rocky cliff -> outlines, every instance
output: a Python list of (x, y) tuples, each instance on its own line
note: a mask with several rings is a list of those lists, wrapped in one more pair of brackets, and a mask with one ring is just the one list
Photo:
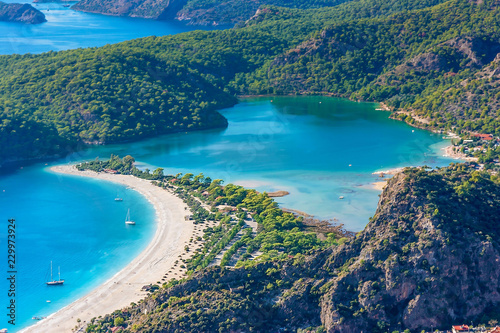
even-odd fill
[(8, 3), (0, 2), (0, 21), (20, 22), (24, 23), (33, 24), (37, 24), (41, 23), (46, 22), (45, 15), (41, 12), (30, 5), (26, 4)]
[(270, 261), (235, 269), (215, 267), (202, 271), (188, 281), (170, 283), (136, 305), (95, 322), (89, 328), (93, 333), (110, 325), (113, 318), (120, 316), (125, 319), (126, 332), (216, 331), (239, 332), (253, 331), (260, 332), (309, 330), (319, 332), (389, 332), (407, 329), (413, 332), (435, 328), (448, 329), (451, 324), (474, 321), (476, 323), (499, 317), (500, 294), (500, 185), (496, 178), (461, 165), (456, 165), (449, 168), (431, 171), (421, 168), (407, 169), (390, 180), (380, 199), (379, 207), (365, 229), (354, 239), (342, 245), (306, 255), (298, 255), (282, 261)]
[(138, 17), (154, 19), (173, 19), (181, 8), (186, 4), (187, 0), (120, 0), (116, 1), (106, 0), (82, 0), (74, 5), (71, 9), (87, 12), (118, 16), (123, 16)]
[(329, 257), (325, 266), (337, 270), (339, 275), (331, 280), (332, 286), (322, 297), (320, 305), (322, 322), (330, 332), (350, 332), (371, 331), (378, 326), (382, 332), (390, 328), (416, 330), (434, 328), (448, 329), (452, 323), (478, 321), (488, 310), (500, 306), (500, 249), (498, 240), (500, 235), (500, 215), (499, 184), (491, 181), (488, 175), (458, 167), (430, 172), (420, 169), (409, 169), (393, 178), (381, 196), (378, 208), (372, 220), (354, 241), (339, 248)]
[(55, 3), (60, 2), (74, 2), (74, 0), (33, 0), (33, 3), (52, 3), (57, 2)]
[[(265, 5), (273, 5), (294, 8), (314, 8), (335, 6), (349, 0), (236, 0), (227, 0), (223, 1), (211, 0), (120, 0), (116, 1), (106, 0), (82, 0), (71, 8), (73, 9), (88, 12), (110, 15), (139, 17), (155, 19), (175, 19), (186, 22), (193, 25), (230, 25), (245, 21), (252, 17), (260, 6)], [(38, 1), (55, 1), (53, 0), (35, 0)]]

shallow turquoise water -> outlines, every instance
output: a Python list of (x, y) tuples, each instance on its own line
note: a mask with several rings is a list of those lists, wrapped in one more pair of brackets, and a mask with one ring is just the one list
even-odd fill
[[(409, 165), (443, 166), (451, 161), (440, 156), (440, 148), (447, 143), (440, 136), (410, 127), (403, 123), (389, 119), (387, 112), (375, 111), (377, 104), (356, 102), (324, 97), (275, 97), (268, 98), (247, 99), (233, 108), (221, 111), (229, 119), (229, 127), (225, 129), (167, 135), (133, 143), (96, 147), (76, 153), (52, 164), (58, 164), (107, 157), (112, 153), (122, 156), (129, 154), (135, 157), (141, 168), (165, 167), (167, 173), (188, 172), (198, 173), (255, 188), (262, 191), (287, 190), (292, 194), (277, 200), (282, 206), (304, 211), (326, 219), (335, 219), (349, 230), (360, 231), (375, 211), (379, 192), (371, 188), (370, 184), (379, 180), (374, 171)], [(154, 213), (147, 201), (138, 194), (119, 185), (84, 178), (57, 175), (49, 172), (43, 163), (0, 175), (0, 221), (4, 221), (0, 230), (0, 239), (4, 245), (7, 229), (7, 219), (14, 216), (17, 220), (18, 291), (17, 328), (31, 323), (33, 315), (48, 315), (84, 294), (114, 274), (144, 248), (154, 232)], [(44, 283), (51, 259), (61, 267), (62, 275), (67, 281), (63, 287), (47, 287)], [(123, 225), (126, 211), (129, 206), (138, 224), (134, 228)], [(6, 304), (9, 300), (2, 291), (0, 298), (0, 304)], [(3, 317), (0, 326), (14, 332)], [(117, 193), (125, 200), (120, 203), (113, 201)], [(0, 271), (7, 272), (6, 263), (1, 262)], [(0, 287), (7, 291), (6, 279)]]
[(75, 155), (69, 159), (93, 158), (97, 155), (106, 157), (113, 153), (121, 155), (131, 154), (151, 169), (159, 166), (174, 174), (178, 172), (203, 173), (211, 177), (255, 188), (261, 191), (288, 190), (292, 195), (276, 199), (282, 206), (307, 212), (324, 219), (334, 219), (344, 224), (348, 230), (360, 231), (375, 211), (379, 193), (369, 185), (380, 180), (373, 172), (397, 167), (422, 165), (441, 166), (449, 164), (452, 160), (442, 157), (441, 148), (447, 144), (439, 135), (413, 128), (399, 121), (388, 119), (389, 113), (384, 111), (376, 111), (377, 103), (358, 103), (345, 100), (325, 97), (275, 97), (270, 98), (247, 99), (235, 107), (221, 111), (229, 119), (229, 127), (225, 129), (163, 136), (135, 143), (94, 148)]
[[(31, 316), (46, 316), (81, 296), (109, 278), (141, 252), (154, 233), (155, 225), (154, 211), (148, 201), (133, 190), (107, 182), (72, 176), (61, 176), (51, 173), (43, 166), (34, 166), (0, 177), (0, 220), (3, 227), (0, 229), (1, 249), (7, 257), (7, 250), (5, 244), (8, 218), (16, 218), (16, 305), (17, 329), (32, 322)], [(54, 264), (54, 273), (57, 278), (57, 267), (61, 266), (61, 277), (67, 281), (63, 286), (46, 286), (51, 260)], [(9, 288), (2, 278), (0, 300), (2, 305), (10, 302), (5, 291)], [(138, 224), (134, 226), (127, 226), (124, 222), (128, 207)], [(9, 328), (9, 332), (15, 332), (15, 328), (7, 324), (3, 315), (0, 326)], [(0, 272), (7, 272), (6, 259), (0, 262)], [(123, 202), (113, 201), (117, 194), (124, 198)]]

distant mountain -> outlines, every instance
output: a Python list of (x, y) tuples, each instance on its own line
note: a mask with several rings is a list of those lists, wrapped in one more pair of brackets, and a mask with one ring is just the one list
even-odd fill
[(133, 304), (123, 311), (116, 311), (89, 326), (86, 332), (99, 332), (117, 317), (125, 318), (125, 332), (149, 333), (154, 332), (304, 332), (355, 333), (363, 332), (380, 333), (408, 330), (416, 332), (450, 328), (453, 323), (486, 323), (491, 319), (500, 317), (500, 197), (500, 184), (496, 178), (463, 165), (454, 166), (430, 172), (422, 168), (409, 168), (392, 178), (381, 195), (377, 211), (364, 230), (345, 243), (310, 255), (298, 254), (282, 260), (273, 260), (236, 268), (213, 267), (200, 272), (185, 282), (168, 284), (137, 304)]
[(33, 7), (29, 4), (25, 4), (9, 3), (0, 2), (0, 21), (20, 22), (24, 23), (33, 24), (37, 24), (41, 23), (46, 22), (45, 15), (41, 12)]
[(54, 3), (61, 2), (75, 2), (75, 0), (33, 0), (33, 3), (52, 3), (56, 2)]
[(295, 8), (304, 9), (330, 7), (336, 6), (345, 2), (349, 2), (351, 0), (254, 0), (250, 1), (246, 0), (228, 0), (224, 1), (210, 0), (190, 0), (176, 15), (176, 20), (186, 21), (190, 24), (203, 25), (210, 25), (233, 24), (246, 21), (252, 17), (261, 6), (271, 5), (287, 8)]
[(88, 12), (110, 15), (138, 17), (157, 19), (174, 19), (186, 21), (190, 24), (203, 25), (210, 25), (233, 24), (244, 21), (252, 17), (260, 6), (265, 5), (273, 5), (294, 8), (317, 8), (337, 5), (349, 0), (250, 0), (229, 0), (225, 1), (207, 0), (121, 0), (117, 1), (107, 0), (82, 0), (74, 5), (72, 9)]

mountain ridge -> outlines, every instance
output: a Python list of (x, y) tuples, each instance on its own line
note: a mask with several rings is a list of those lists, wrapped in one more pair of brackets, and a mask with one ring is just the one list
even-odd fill
[(105, 14), (115, 16), (123, 16), (138, 17), (152, 19), (174, 19), (177, 13), (187, 2), (187, 0), (122, 0), (117, 2), (108, 0), (82, 0), (71, 7), (71, 9), (93, 13)]

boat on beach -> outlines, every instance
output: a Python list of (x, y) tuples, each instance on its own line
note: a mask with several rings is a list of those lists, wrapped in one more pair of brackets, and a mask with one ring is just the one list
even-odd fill
[(51, 271), (50, 281), (47, 281), (46, 284), (50, 286), (55, 285), (62, 285), (64, 282), (65, 281), (60, 278), (60, 267), (58, 267), (58, 280), (54, 280), (53, 277), (52, 261), (51, 260), (50, 273)]
[(131, 220), (130, 215), (130, 209), (128, 209), (127, 215), (125, 220), (125, 224), (131, 225), (135, 225), (135, 221)]

